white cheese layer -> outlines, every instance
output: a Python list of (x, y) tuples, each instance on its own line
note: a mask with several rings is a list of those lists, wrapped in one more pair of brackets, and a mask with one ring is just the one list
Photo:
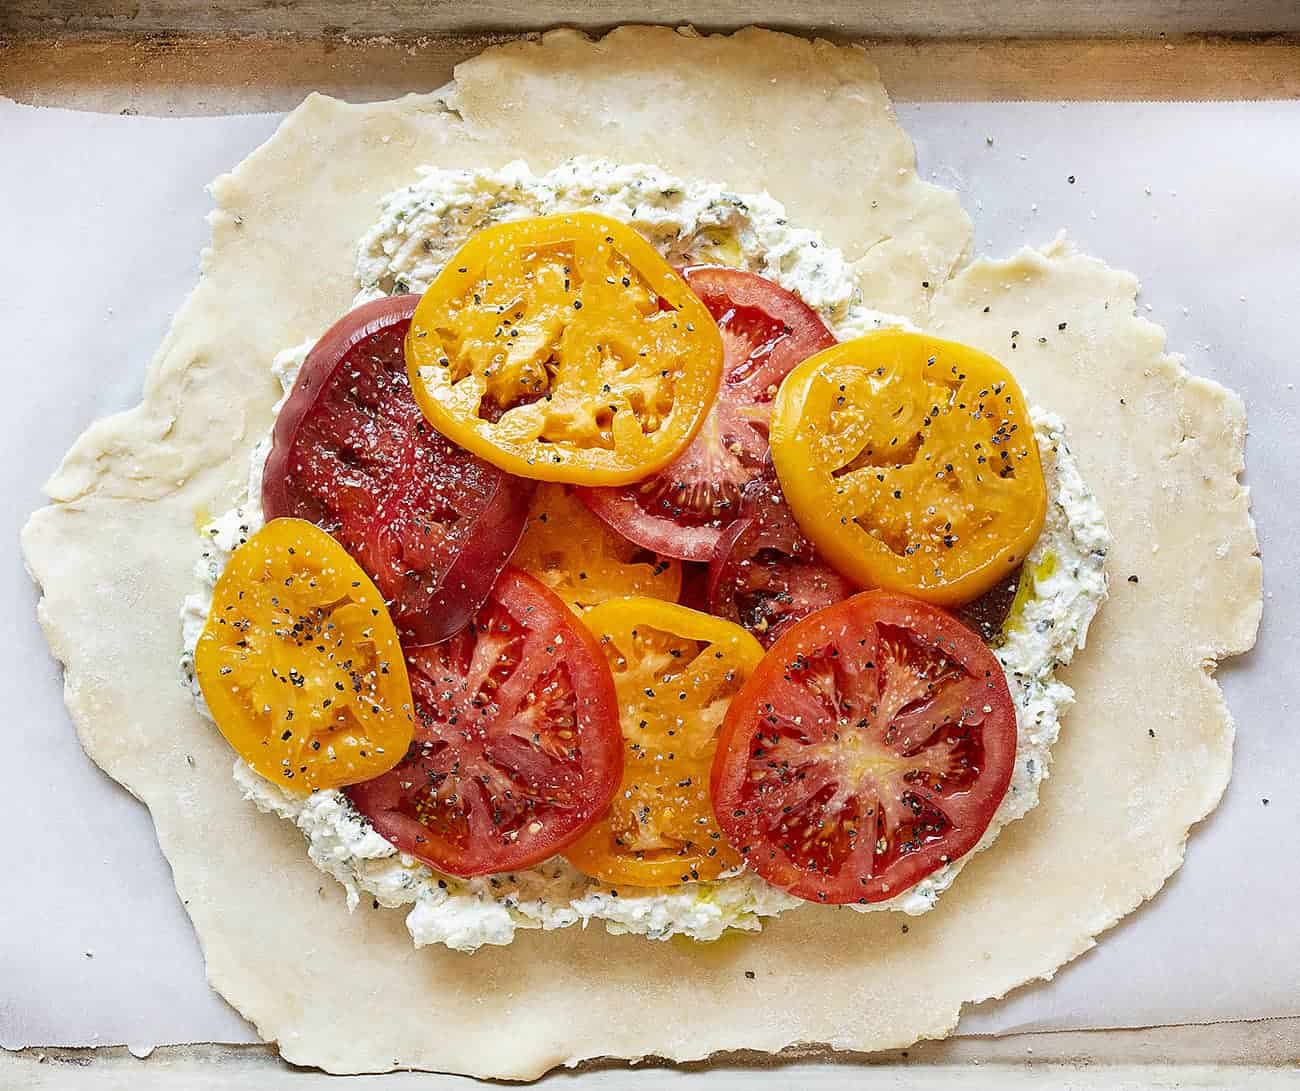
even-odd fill
[(458, 248), (477, 230), (499, 222), (580, 210), (597, 212), (632, 225), (675, 267), (699, 263), (724, 264), (761, 274), (797, 294), (824, 319), (842, 341), (884, 326), (906, 325), (906, 321), (868, 308), (851, 264), (815, 232), (788, 224), (784, 207), (769, 195), (737, 194), (715, 183), (678, 179), (649, 164), (626, 165), (585, 157), (570, 160), (544, 175), (534, 175), (521, 160), (497, 170), (454, 170), (420, 167), (418, 181), (385, 197), (379, 220), (360, 242), (356, 274), (360, 289), (357, 302), (396, 292), (423, 292)]
[[(574, 209), (593, 209), (634, 225), (673, 263), (720, 262), (762, 273), (795, 292), (821, 313), (842, 340), (882, 325), (905, 324), (866, 307), (851, 266), (816, 234), (787, 224), (784, 209), (768, 195), (738, 195), (710, 183), (682, 181), (651, 167), (577, 159), (538, 177), (518, 162), (497, 171), (422, 170), (418, 182), (385, 198), (380, 220), (360, 242), (357, 270), (359, 302), (393, 291), (422, 291), (469, 234), (493, 222)], [(559, 857), (525, 871), (467, 881), (437, 874), (381, 838), (340, 791), (323, 791), (304, 797), (287, 793), (237, 760), (234, 773), (246, 796), (261, 809), (296, 823), (314, 863), (344, 885), (351, 908), (365, 895), (387, 907), (409, 907), (406, 922), (416, 946), (436, 943), (464, 951), (511, 942), (518, 928), (553, 929), (598, 920), (611, 932), (713, 941), (727, 929), (759, 930), (762, 919), (804, 904), (746, 870), (717, 880), (662, 889), (612, 888), (584, 875)], [(997, 650), (1016, 703), (1019, 738), (1013, 783), (975, 852), (990, 845), (1002, 827), (1034, 807), (1072, 691), (1053, 674), (1085, 643), (1088, 624), (1107, 594), (1104, 563), (1110, 540), (1100, 507), (1080, 476), (1058, 418), (1035, 408), (1033, 420), (1049, 494), (1049, 509), (1043, 533), (1026, 563), (1021, 596)], [(192, 659), (217, 579), (234, 549), (261, 526), (261, 473), (270, 445), (269, 435), (253, 452), (246, 500), (205, 528), (206, 545), (196, 571), (203, 590), (187, 598), (182, 613), (186, 652), (182, 667), (202, 712), (208, 714), (193, 678)], [(892, 909), (915, 915), (930, 910), (970, 856), (954, 861), (890, 901), (848, 908), (859, 911)], [(311, 343), (278, 354), (272, 366), (287, 393)]]

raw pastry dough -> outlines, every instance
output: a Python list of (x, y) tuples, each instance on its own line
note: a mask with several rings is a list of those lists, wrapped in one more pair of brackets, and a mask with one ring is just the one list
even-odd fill
[[(877, 1050), (949, 1033), (963, 1005), (1051, 974), (1159, 888), (1181, 861), (1188, 827), (1214, 807), (1229, 775), (1232, 723), (1211, 672), (1217, 660), (1251, 646), (1260, 612), (1260, 566), (1241, 473), (1244, 408), (1228, 390), (1184, 374), (1156, 326), (1133, 317), (1134, 280), (1060, 244), (958, 272), (971, 229), (953, 194), (922, 182), (866, 53), (754, 30), (709, 39), (664, 29), (623, 28), (594, 43), (570, 31), (491, 50), (461, 67), (447, 92), (362, 106), (311, 96), (264, 146), (214, 185), (213, 241), (200, 280), (150, 367), (141, 407), (91, 426), (69, 453), (22, 538), (30, 569), (44, 590), (39, 612), (53, 652), (65, 665), (67, 703), (88, 754), (148, 805), (205, 952), (211, 983), (293, 1062), (345, 1073), (415, 1067), (517, 1079), (596, 1056), (696, 1059), (726, 1049), (778, 1050), (799, 1042)], [(538, 170), (572, 153), (595, 153), (771, 193), (857, 260), (868, 300), (1009, 360), (1032, 400), (1063, 414), (1116, 535), (1113, 597), (1067, 676), (1080, 701), (1067, 720), (1043, 803), (975, 861), (938, 911), (901, 928), (895, 918), (810, 907), (770, 923), (762, 933), (699, 947), (588, 932), (536, 933), (468, 958), (441, 948), (412, 949), (399, 913), (364, 909), (349, 920), (340, 887), (321, 880), (292, 828), (244, 803), (230, 775), (231, 753), (177, 682), (178, 606), (191, 587), (196, 517), (229, 507), (277, 395), (267, 364), (278, 349), (316, 335), (349, 305), (355, 242), (375, 217), (378, 197), (409, 179), (417, 163), (483, 167), (523, 156)]]

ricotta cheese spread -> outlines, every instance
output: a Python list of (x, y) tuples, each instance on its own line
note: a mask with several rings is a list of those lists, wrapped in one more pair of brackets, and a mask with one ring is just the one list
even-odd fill
[[(382, 201), (380, 220), (359, 242), (357, 304), (392, 292), (422, 292), (469, 235), (491, 223), (569, 210), (592, 209), (634, 225), (672, 264), (721, 263), (760, 273), (801, 296), (842, 340), (903, 321), (867, 307), (850, 262), (814, 232), (788, 224), (783, 207), (768, 195), (737, 194), (713, 183), (677, 179), (652, 166), (576, 158), (539, 177), (518, 161), (498, 170), (421, 169), (419, 180)], [(439, 944), (464, 951), (511, 942), (517, 928), (555, 929), (599, 920), (611, 932), (712, 941), (728, 929), (758, 930), (762, 919), (805, 904), (744, 869), (717, 879), (661, 889), (615, 888), (590, 878), (559, 857), (523, 871), (466, 880), (438, 874), (382, 838), (339, 790), (318, 791), (306, 797), (286, 792), (237, 759), (233, 772), (246, 797), (263, 810), (293, 822), (305, 836), (311, 861), (344, 886), (351, 909), (365, 896), (387, 907), (408, 907), (406, 925), (416, 945)], [(1050, 501), (1044, 529), (1025, 565), (1020, 592), (994, 651), (1005, 671), (1017, 711), (1018, 743), (1013, 781), (974, 853), (990, 845), (1006, 823), (1021, 817), (1036, 804), (1072, 690), (1054, 675), (1085, 643), (1089, 623), (1106, 596), (1105, 560), (1110, 541), (1101, 509), (1080, 474), (1059, 418), (1035, 407), (1031, 413)], [(182, 613), (185, 652), (181, 668), (201, 712), (209, 716), (193, 673), (193, 656), (217, 580), (234, 550), (262, 525), (261, 476), (271, 442), (269, 434), (252, 452), (246, 499), (204, 528), (205, 545), (195, 571), (203, 589), (187, 598)], [(845, 907), (860, 912), (891, 909), (914, 915), (931, 910), (972, 854), (966, 854), (889, 901)], [(287, 397), (312, 341), (278, 354), (271, 366)]]

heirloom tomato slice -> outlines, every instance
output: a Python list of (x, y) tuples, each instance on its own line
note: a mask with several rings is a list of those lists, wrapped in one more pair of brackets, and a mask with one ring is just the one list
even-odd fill
[(424, 413), (439, 431), (502, 469), (528, 478), (591, 485), (627, 483), (653, 473), (676, 457), (693, 438), (716, 394), (722, 365), (722, 345), (715, 321), (684, 281), (633, 228), (594, 213), (576, 212), (496, 224), (473, 235), (440, 272), (417, 306), (406, 345), (412, 388)]
[(749, 483), (742, 494), (742, 516), (722, 534), (709, 567), (708, 600), (710, 613), (739, 623), (768, 648), (791, 625), (814, 611), (843, 600), (859, 589), (818, 557), (816, 549), (802, 533), (784, 498), (769, 464), (766, 472)]
[(826, 903), (886, 901), (972, 849), (984, 834), (1011, 781), (1017, 742), (1016, 714), (1003, 670), (977, 635), (945, 611), (916, 599), (881, 591), (868, 591), (806, 617), (781, 637), (729, 707), (712, 773), (712, 792), (719, 825), (746, 863), (771, 883), (797, 896)]
[(978, 598), (955, 610), (956, 617), (978, 634), (987, 643), (995, 643), (1000, 638), (1004, 624), (1011, 613), (1019, 592), (1023, 570), (1021, 565)]
[(427, 424), (412, 397), (403, 354), (404, 341), (418, 297), (408, 294), (365, 303), (338, 321), (312, 348), (278, 417), (263, 477), (262, 503), (266, 517), (293, 516), (316, 523), (338, 539), (371, 575), (388, 601), (401, 638), (407, 646), (437, 642), (463, 627), (484, 599), (521, 535), (533, 485), (505, 474), (450, 442)]
[(413, 735), (412, 695), (395, 629), (378, 589), (338, 542), (309, 522), (277, 518), (237, 548), (215, 586), (208, 618), (195, 650), (195, 671), (204, 699), (224, 737), (253, 769), (286, 789), (301, 793), (351, 784), (381, 774), (402, 758)]
[(691, 609), (707, 613), (711, 612), (708, 604), (709, 567), (705, 563), (684, 561), (680, 562), (682, 569), (682, 582), (677, 601), (682, 605)]
[(717, 322), (724, 348), (723, 377), (716, 400), (690, 446), (665, 468), (628, 486), (581, 490), (582, 499), (615, 530), (634, 542), (662, 554), (694, 561), (708, 562), (725, 530), (740, 517), (741, 493), (746, 484), (762, 472), (768, 453), (768, 426), (773, 400), (784, 377), (802, 360), (836, 343), (818, 315), (794, 294), (756, 274), (723, 267), (697, 266), (683, 271), (687, 282)]
[(804, 362), (788, 376), (778, 395), (772, 421), (772, 455), (782, 489), (804, 532), (839, 571), (860, 584), (908, 593), (940, 605), (955, 606), (972, 601), (1014, 572), (1040, 534), (1046, 511), (1046, 489), (1032, 425), (1019, 387), (1004, 365), (973, 348), (902, 330), (883, 330), (834, 347)]
[(676, 601), (682, 584), (682, 562), (661, 558), (615, 534), (570, 493), (567, 486), (545, 482), (537, 489), (524, 534), (511, 562), (537, 578), (577, 611), (612, 598), (640, 595)]
[(440, 644), (408, 651), (408, 664), (416, 716), (415, 736), (399, 764), (381, 777), (349, 788), (349, 797), (380, 834), (404, 852), (447, 874), (468, 877), (527, 867), (549, 857), (582, 833), (607, 806), (622, 771), (622, 741), (611, 671), (593, 637), (558, 597), (525, 573), (508, 566), (469, 626)]
[(762, 648), (748, 633), (733, 624), (675, 604), (647, 598), (610, 600), (583, 614), (582, 622), (596, 635), (613, 672), (622, 721), (624, 760), (622, 781), (606, 813), (564, 853), (581, 870), (611, 884), (657, 887), (715, 878), (741, 861), (723, 840), (710, 804), (709, 777), (721, 722), (731, 699), (762, 658)]

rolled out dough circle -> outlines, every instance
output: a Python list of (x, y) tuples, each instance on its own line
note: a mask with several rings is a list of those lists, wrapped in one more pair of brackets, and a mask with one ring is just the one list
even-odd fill
[[(1235, 394), (1184, 372), (1157, 327), (1134, 316), (1135, 280), (1059, 243), (1003, 261), (963, 265), (971, 228), (953, 193), (923, 183), (866, 52), (754, 30), (708, 38), (661, 28), (620, 28), (597, 42), (566, 30), (492, 49), (459, 67), (448, 90), (389, 102), (353, 106), (313, 94), (260, 149), (212, 186), (217, 205), (202, 277), (149, 368), (142, 405), (89, 427), (47, 486), (52, 504), (34, 514), (22, 537), (29, 568), (44, 590), (39, 613), (53, 652), (65, 665), (67, 703), (87, 753), (147, 804), (206, 955), (210, 982), (293, 1062), (345, 1073), (421, 1068), (519, 1080), (592, 1057), (697, 1059), (722, 1050), (778, 1051), (800, 1042), (876, 1051), (951, 1032), (962, 1006), (1048, 976), (1158, 889), (1181, 862), (1188, 827), (1215, 807), (1229, 775), (1233, 724), (1211, 673), (1217, 661), (1251, 646), (1260, 613), (1260, 566), (1241, 473), (1245, 414)], [(345, 911), (343, 892), (310, 865), (297, 832), (239, 798), (228, 750), (177, 683), (179, 605), (192, 586), (196, 513), (229, 507), (277, 395), (267, 366), (276, 350), (319, 334), (351, 301), (355, 242), (376, 217), (378, 198), (411, 179), (416, 165), (497, 166), (520, 156), (540, 171), (573, 154), (596, 154), (772, 194), (856, 261), (868, 302), (1005, 358), (1009, 329), (1026, 331), (1011, 364), (1033, 400), (1061, 414), (1116, 537), (1111, 573), (1141, 573), (1140, 585), (1121, 583), (1065, 678), (1077, 691), (1040, 806), (974, 861), (937, 911), (914, 921), (810, 906), (767, 924), (762, 933), (699, 946), (610, 936), (597, 929), (523, 933), (512, 946), (467, 956), (438, 948), (412, 949), (399, 912)]]

